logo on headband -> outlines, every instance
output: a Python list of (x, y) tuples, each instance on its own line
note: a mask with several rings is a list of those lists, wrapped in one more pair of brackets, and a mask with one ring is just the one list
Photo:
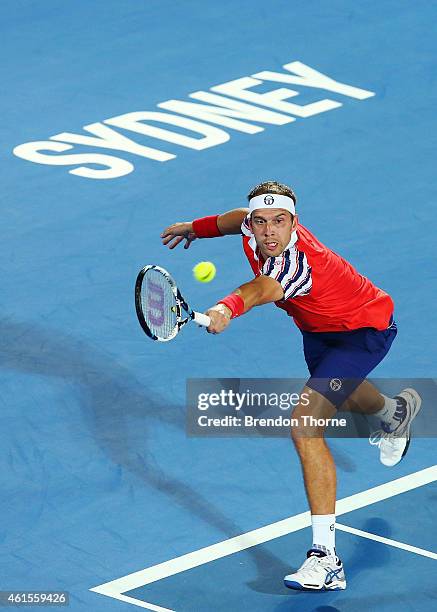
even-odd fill
[(274, 203), (274, 199), (271, 195), (267, 195), (264, 199), (264, 203), (269, 206), (273, 204)]

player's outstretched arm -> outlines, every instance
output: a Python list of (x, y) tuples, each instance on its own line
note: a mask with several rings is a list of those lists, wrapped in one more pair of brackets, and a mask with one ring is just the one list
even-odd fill
[(181, 222), (173, 224), (163, 230), (161, 235), (162, 243), (172, 249), (185, 240), (184, 248), (187, 249), (196, 238), (202, 238), (215, 237), (234, 234), (239, 234), (241, 230), (241, 225), (248, 212), (248, 208), (238, 208), (219, 215), (205, 217), (188, 222)]
[(232, 293), (221, 300), (214, 306), (205, 312), (211, 319), (210, 325), (207, 329), (208, 332), (216, 334), (222, 332), (229, 324), (231, 319), (240, 316), (251, 309), (252, 307), (280, 300), (284, 297), (283, 289), (279, 282), (272, 278), (262, 275), (241, 286)]
[(222, 235), (233, 235), (241, 233), (241, 225), (249, 210), (248, 208), (237, 208), (224, 213), (218, 216), (217, 221), (217, 225), (219, 230)]

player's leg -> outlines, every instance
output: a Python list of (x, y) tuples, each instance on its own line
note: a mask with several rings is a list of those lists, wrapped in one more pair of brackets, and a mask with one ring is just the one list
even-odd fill
[(376, 414), (384, 408), (385, 398), (373, 384), (366, 380), (364, 380), (343, 403), (339, 409), (341, 411), (346, 411), (355, 412), (363, 414)]
[(295, 409), (292, 415), (299, 425), (294, 425), (291, 431), (294, 444), (301, 462), (305, 488), (311, 512), (313, 536), (313, 542), (305, 561), (298, 571), (285, 577), (284, 582), (290, 588), (301, 590), (338, 590), (347, 587), (342, 563), (335, 554), (335, 512), (336, 490), (336, 470), (333, 458), (324, 438), (324, 427), (308, 424), (308, 417), (325, 420), (333, 416), (336, 411), (335, 406), (318, 392), (305, 386), (302, 393), (309, 398), (309, 404), (300, 403)]
[(302, 466), (305, 487), (311, 512), (315, 515), (330, 514), (335, 513), (336, 485), (335, 465), (332, 456), (324, 438), (324, 427), (306, 424), (309, 417), (326, 420), (334, 415), (336, 411), (335, 406), (319, 393), (305, 386), (301, 395), (309, 398), (308, 405), (301, 403), (295, 407), (292, 417), (299, 424), (292, 427), (291, 435)]
[(374, 415), (384, 422), (385, 431), (393, 431), (406, 418), (408, 413), (407, 409), (408, 399), (404, 399), (401, 391), (400, 396), (388, 397), (383, 394), (369, 381), (365, 380), (358, 387), (340, 407), (339, 411), (347, 411), (370, 415)]
[[(351, 394), (355, 393), (355, 405), (362, 401), (368, 411), (382, 410), (384, 400), (373, 386), (365, 384), (357, 391), (368, 374), (386, 354), (396, 334), (396, 330), (390, 332), (381, 338), (364, 330), (349, 333), (303, 333), (304, 353), (311, 375), (308, 386), (312, 392), (309, 406), (299, 405), (293, 415), (301, 417), (309, 413), (319, 417), (329, 418), (348, 398)], [(313, 546), (307, 554), (307, 559), (298, 571), (285, 577), (286, 586), (297, 589), (343, 589), (346, 585), (343, 567), (335, 552), (335, 465), (321, 431), (312, 432), (306, 428), (294, 428), (292, 436), (301, 461), (305, 485), (312, 515), (313, 533)]]

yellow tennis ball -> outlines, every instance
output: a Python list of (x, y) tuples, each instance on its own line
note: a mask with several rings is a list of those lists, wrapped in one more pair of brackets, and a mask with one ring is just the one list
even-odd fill
[(215, 265), (211, 262), (200, 262), (194, 266), (193, 270), (193, 274), (196, 280), (204, 283), (209, 282), (213, 280), (216, 274), (216, 269)]

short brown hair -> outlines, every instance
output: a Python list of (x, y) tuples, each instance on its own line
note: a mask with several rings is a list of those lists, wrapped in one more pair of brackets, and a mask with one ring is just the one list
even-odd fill
[(290, 187), (277, 181), (265, 181), (255, 186), (248, 194), (247, 199), (249, 200), (256, 196), (265, 194), (269, 193), (287, 196), (291, 198), (296, 206), (297, 200), (296, 195)]

